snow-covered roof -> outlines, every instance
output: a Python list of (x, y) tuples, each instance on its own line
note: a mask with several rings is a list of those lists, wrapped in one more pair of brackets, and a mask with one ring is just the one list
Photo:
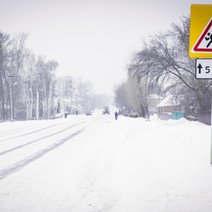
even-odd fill
[(169, 96), (168, 96), (162, 100), (157, 106), (158, 107), (171, 106), (175, 106), (180, 104), (178, 103), (177, 103), (176, 99), (175, 101), (173, 97)]
[(156, 94), (151, 94), (147, 97), (150, 99), (161, 99), (162, 97)]

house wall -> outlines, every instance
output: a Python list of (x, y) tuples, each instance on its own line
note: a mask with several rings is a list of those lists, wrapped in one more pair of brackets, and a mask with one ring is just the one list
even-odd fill
[(158, 116), (159, 118), (164, 120), (173, 119), (177, 119), (182, 117), (185, 116), (181, 114), (179, 118), (177, 113), (177, 115), (173, 112), (182, 111), (180, 106), (161, 106), (159, 107), (158, 108)]
[(158, 112), (159, 114), (164, 113), (170, 113), (174, 111), (176, 112), (177, 111), (182, 111), (180, 106), (160, 106), (162, 107), (158, 107)]
[(173, 108), (172, 106), (164, 106), (162, 107), (158, 107), (158, 113), (160, 114), (164, 113), (168, 113), (172, 112)]

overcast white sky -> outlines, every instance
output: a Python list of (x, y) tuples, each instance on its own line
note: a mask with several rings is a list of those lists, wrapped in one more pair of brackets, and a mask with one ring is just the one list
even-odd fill
[(47, 59), (55, 59), (59, 64), (57, 75), (60, 76), (66, 75), (75, 76), (82, 76), (83, 78), (92, 82), (97, 93), (112, 93), (114, 86), (123, 81), (126, 77), (126, 65), (133, 53), (141, 47), (144, 39), (148, 39), (149, 36), (160, 31), (163, 32), (170, 28), (171, 23), (179, 23), (182, 16), (190, 14), (190, 5), (194, 3), (207, 4), (212, 2), (207, 0), (181, 0), (183, 1), (175, 0), (107, 0), (35, 0), (0, 0), (0, 30), (13, 35), (19, 33), (24, 32), (29, 35), (27, 45), (37, 54), (45, 55)]

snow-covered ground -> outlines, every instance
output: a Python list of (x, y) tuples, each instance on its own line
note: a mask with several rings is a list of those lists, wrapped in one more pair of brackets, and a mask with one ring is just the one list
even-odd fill
[(98, 113), (91, 116), (72, 116), (66, 119), (4, 123), (0, 123), (0, 212), (7, 212), (140, 212), (212, 212), (212, 167), (210, 163), (210, 126), (195, 122), (190, 122), (184, 119), (164, 121), (154, 118), (150, 120), (140, 119), (133, 119), (120, 116), (116, 122), (113, 116), (104, 116)]

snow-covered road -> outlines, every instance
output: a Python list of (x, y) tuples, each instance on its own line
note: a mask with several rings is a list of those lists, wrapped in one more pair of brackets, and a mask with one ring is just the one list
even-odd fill
[(39, 158), (48, 152), (53, 150), (80, 133), (95, 120), (90, 121), (90, 120), (77, 121), (76, 119), (74, 123), (68, 121), (64, 121), (54, 124), (45, 123), (41, 122), (42, 125), (37, 129), (34, 130), (30, 129), (29, 131), (20, 133), (21, 130), (24, 130), (24, 128), (19, 129), (19, 133), (13, 132), (12, 131), (9, 137), (2, 136), (2, 139), (0, 141), (0, 154), (1, 158), (0, 165), (0, 179), (4, 178), (27, 165), (31, 162)]
[(0, 124), (0, 212), (44, 212), (48, 211), (55, 212), (175, 212), (210, 212), (212, 208), (212, 167), (210, 163), (210, 127), (197, 122), (190, 122), (183, 119), (178, 121), (163, 121), (156, 119), (146, 120), (121, 117), (116, 122), (113, 116), (97, 115), (91, 116), (73, 116), (68, 119), (6, 123)]

